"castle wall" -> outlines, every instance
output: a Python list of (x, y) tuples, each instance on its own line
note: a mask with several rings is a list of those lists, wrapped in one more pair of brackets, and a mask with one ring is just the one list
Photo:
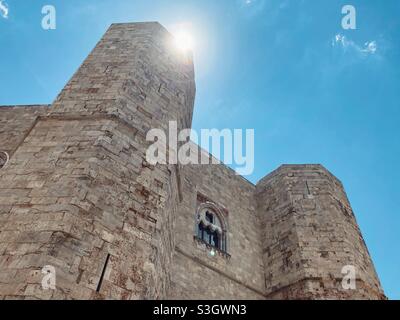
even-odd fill
[(43, 115), (49, 110), (49, 106), (45, 105), (33, 105), (31, 106), (0, 106), (0, 151), (6, 152), (10, 155), (13, 153), (29, 132), (35, 121), (38, 116)]
[[(191, 126), (195, 90), (193, 64), (190, 56), (179, 54), (171, 47), (172, 37), (157, 23), (113, 24), (51, 106), (0, 108), (0, 150), (9, 153), (11, 159), (0, 171), (0, 299), (304, 299), (349, 298), (376, 299), (385, 298), (353, 213), (341, 183), (320, 165), (286, 165), (268, 175), (255, 186), (223, 165), (150, 165), (146, 160), (146, 151), (151, 142), (146, 142), (146, 133), (153, 128), (168, 129), (169, 121), (177, 120), (178, 130)], [(227, 252), (216, 250), (195, 238), (196, 212), (205, 202), (218, 209), (227, 231)], [(357, 290), (345, 291), (341, 288), (342, 269), (346, 265), (355, 265), (357, 274)], [(56, 290), (42, 290), (42, 268), (49, 265), (56, 268)]]
[[(183, 199), (179, 206), (175, 229), (176, 243), (176, 249), (173, 266), (172, 279), (173, 284), (169, 296), (174, 298), (221, 299), (263, 299), (265, 290), (264, 283), (264, 270), (262, 258), (261, 233), (258, 217), (256, 213), (254, 195), (255, 187), (230, 169), (223, 165), (189, 165), (182, 168), (182, 188)], [(214, 256), (209, 255), (210, 248), (194, 239), (196, 215), (199, 205), (205, 202), (212, 202), (221, 208), (227, 225), (228, 237), (228, 256), (218, 253)]]

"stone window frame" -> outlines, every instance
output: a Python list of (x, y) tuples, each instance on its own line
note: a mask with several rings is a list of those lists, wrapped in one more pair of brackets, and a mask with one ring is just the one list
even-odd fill
[[(195, 214), (194, 225), (194, 240), (201, 245), (205, 246), (211, 252), (213, 251), (226, 258), (230, 258), (229, 251), (229, 241), (228, 232), (229, 228), (227, 219), (228, 215), (227, 210), (200, 194), (198, 194), (197, 201), (197, 205)], [(221, 240), (224, 244), (220, 247), (216, 247), (198, 237), (198, 230), (200, 221), (199, 216), (202, 212), (206, 212), (208, 211), (215, 215), (218, 219), (221, 225)]]
[(0, 151), (0, 156), (3, 160), (4, 162), (5, 160), (4, 164), (1, 165), (0, 168), (1, 169), (5, 167), (8, 163), (10, 159), (10, 157), (8, 153), (9, 152), (4, 151)]

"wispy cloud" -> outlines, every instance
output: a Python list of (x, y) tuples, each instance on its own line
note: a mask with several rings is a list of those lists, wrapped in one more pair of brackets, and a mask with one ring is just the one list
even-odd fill
[(8, 17), (9, 9), (7, 4), (4, 0), (0, 0), (0, 14), (3, 18), (7, 19)]
[(266, 14), (265, 22), (269, 25), (274, 24), (281, 13), (290, 7), (289, 0), (282, 0), (278, 1), (274, 0), (236, 0), (237, 6), (240, 10), (241, 14), (247, 18), (252, 19), (256, 16), (262, 14)]
[(343, 35), (339, 34), (337, 34), (332, 41), (332, 46), (340, 46), (345, 50), (353, 50), (360, 54), (365, 55), (372, 55), (376, 54), (378, 50), (378, 46), (376, 41), (368, 41), (363, 44), (365, 45), (360, 45)]
[(263, 11), (266, 4), (266, 0), (237, 0), (239, 4), (240, 8), (245, 9), (247, 14), (254, 15), (258, 13)]
[(377, 45), (376, 41), (371, 41), (373, 42), (366, 42), (365, 44), (365, 48), (361, 50), (362, 52), (375, 54), (377, 50)]
[(260, 1), (254, 0), (243, 0), (242, 3), (244, 6), (250, 6), (254, 5), (258, 3), (260, 3)]

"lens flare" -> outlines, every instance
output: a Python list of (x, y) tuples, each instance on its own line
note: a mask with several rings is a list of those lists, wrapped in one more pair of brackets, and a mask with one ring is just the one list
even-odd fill
[(174, 44), (177, 49), (184, 52), (191, 51), (193, 51), (195, 46), (194, 38), (190, 29), (191, 29), (189, 25), (181, 24), (182, 25), (177, 25), (173, 27), (171, 31), (173, 36), (174, 36)]
[(183, 30), (181, 30), (175, 34), (175, 44), (177, 48), (183, 51), (193, 50), (194, 46), (194, 43), (192, 35), (190, 33)]

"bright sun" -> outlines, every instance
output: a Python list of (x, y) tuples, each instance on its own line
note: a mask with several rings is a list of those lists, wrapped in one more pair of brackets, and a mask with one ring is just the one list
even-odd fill
[(189, 31), (182, 28), (180, 28), (174, 32), (173, 33), (175, 40), (175, 45), (178, 49), (182, 51), (186, 51), (193, 50), (194, 48), (194, 40), (192, 35)]

